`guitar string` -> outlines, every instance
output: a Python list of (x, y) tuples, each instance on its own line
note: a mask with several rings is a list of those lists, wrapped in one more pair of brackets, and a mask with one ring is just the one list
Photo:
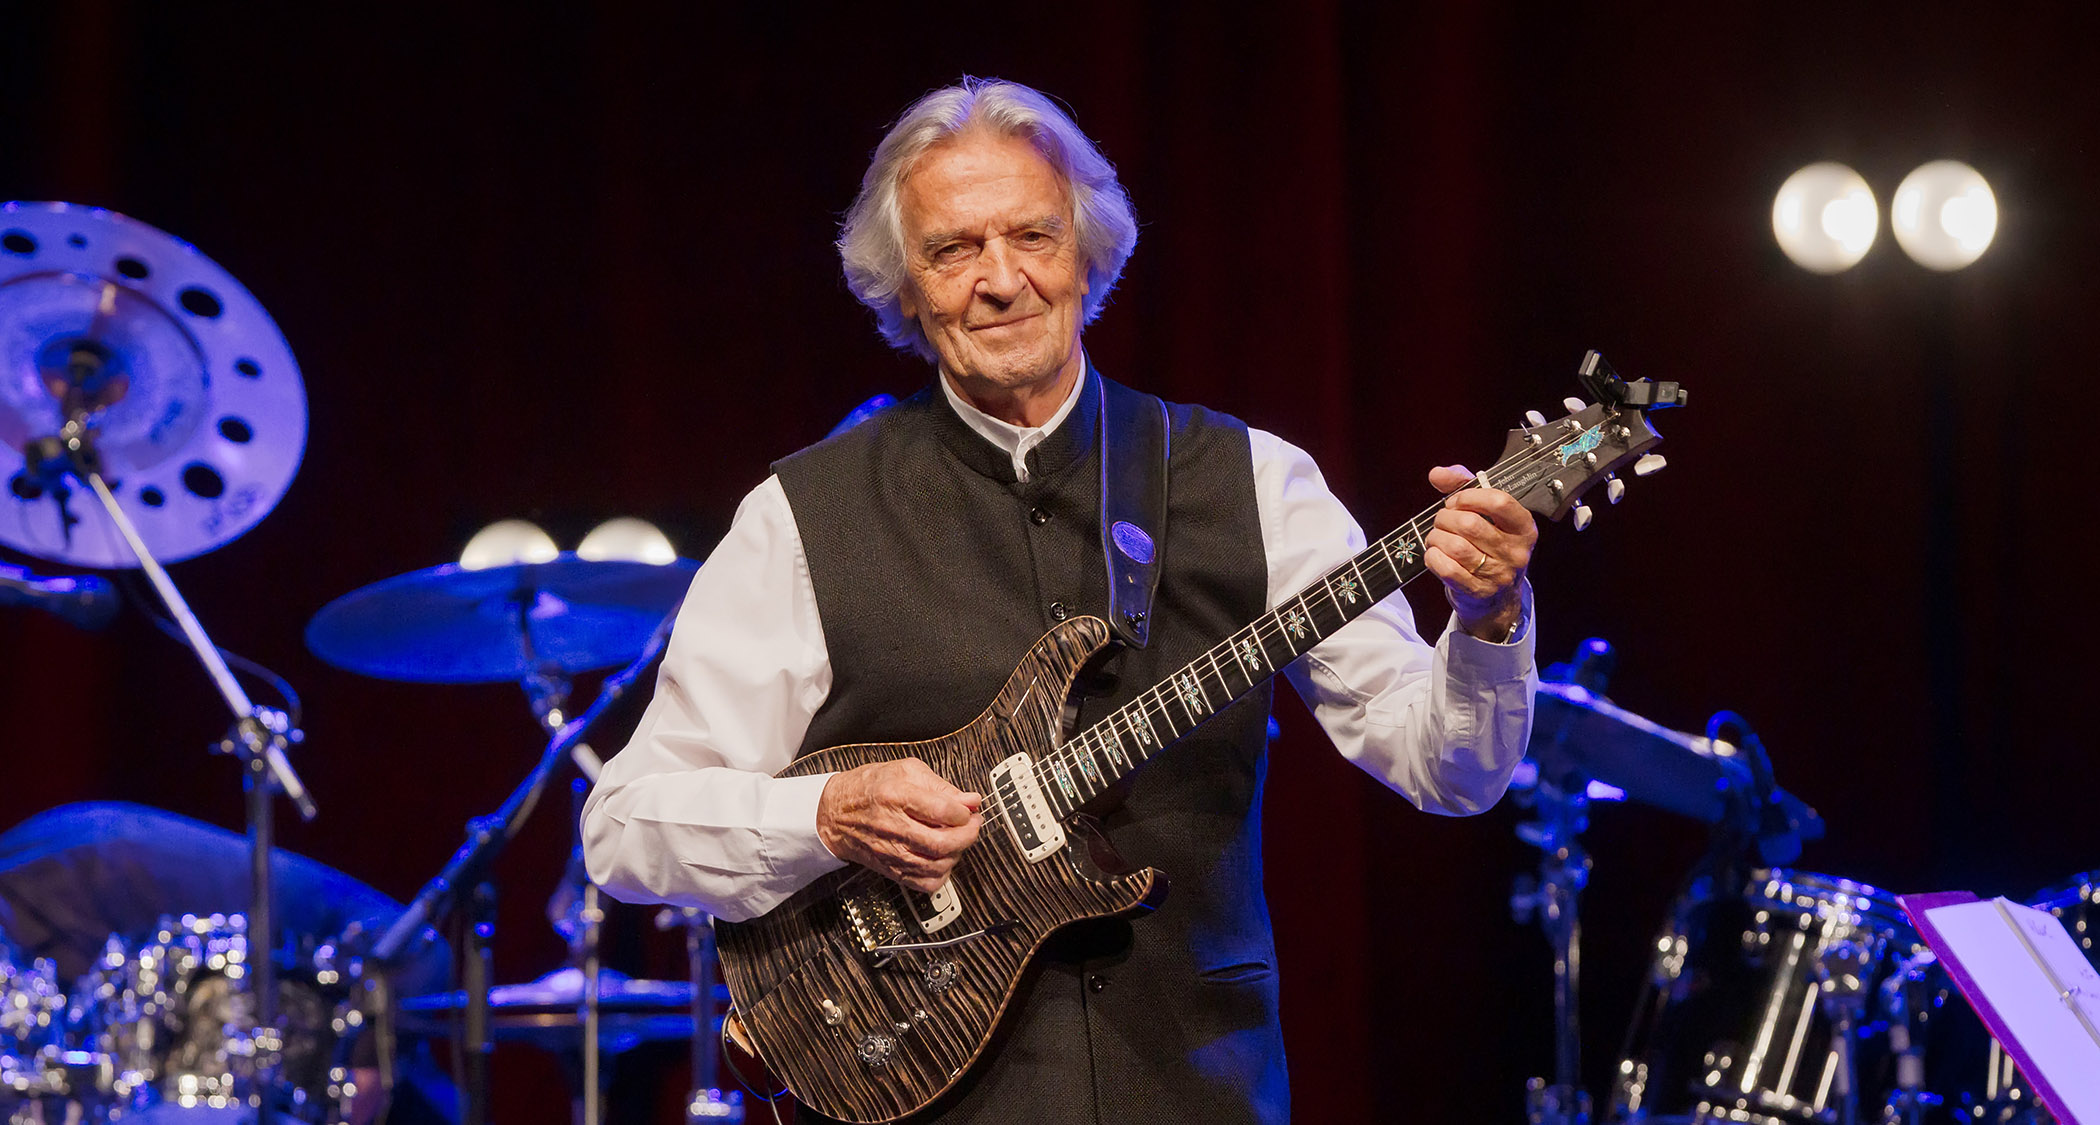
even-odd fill
[[(1323, 636), (1303, 649), (1295, 649), (1286, 636), (1287, 628), (1279, 619), (1278, 614), (1293, 601), (1299, 602), (1309, 619), (1312, 615), (1307, 599), (1318, 589), (1334, 599), (1334, 579), (1348, 571), (1354, 571), (1357, 578), (1362, 579), (1360, 559), (1376, 550), (1397, 579), (1395, 592), (1426, 570), (1426, 530), (1434, 530), (1434, 518), (1446, 505), (1440, 501), (1404, 522), (1402, 526), (1383, 536), (1307, 585), (1296, 594), (1187, 662), (1164, 680), (1152, 686), (1055, 749), (1036, 764), (1037, 781), (1047, 795), (1050, 790), (1043, 773), (1044, 767), (1055, 765), (1085, 781), (1087, 774), (1077, 767), (1082, 758), (1092, 757), (1095, 751), (1081, 748), (1094, 739), (1096, 731), (1109, 726), (1108, 736), (1120, 744), (1122, 740), (1111, 725), (1114, 716), (1134, 707), (1141, 708), (1149, 700), (1171, 723), (1172, 713), (1168, 707), (1169, 698), (1181, 698), (1184, 712), (1192, 719), (1187, 730), (1192, 730), (1223, 709), (1209, 707), (1207, 691), (1204, 696), (1207, 713), (1200, 718), (1184, 696), (1171, 697), (1161, 694), (1169, 684), (1177, 685), (1185, 675), (1196, 679), (1201, 691), (1200, 671), (1190, 671), (1194, 666), (1207, 658), (1211, 661), (1216, 680), (1229, 693), (1232, 686), (1217, 666), (1215, 657), (1219, 647), (1228, 649), (1243, 633), (1260, 647), (1269, 671), (1257, 680), (1236, 657), (1234, 661), (1250, 681), (1247, 692), (1280, 671), (1268, 657), (1267, 642), (1276, 638), (1300, 655), (1327, 638)], [(1484, 470), (1492, 483), (1495, 477), (1528, 470), (1557, 454), (1568, 442), (1552, 445), (1542, 442)], [(1421, 544), (1425, 562), (1422, 568), (1409, 575), (1399, 574), (1400, 565), (1394, 561), (1389, 541), (1407, 531), (1416, 544)], [(1569, 432), (1572, 436), (1602, 431), (1606, 425), (1618, 419), (1619, 411), (1601, 417), (1594, 425)], [(1338, 601), (1335, 606), (1342, 620), (1334, 627), (1336, 632), (1369, 610), (1370, 604), (1353, 614), (1342, 611)], [(1146, 760), (1166, 746), (1155, 735), (1153, 749), (1143, 755)], [(1476, 477), (1459, 488), (1481, 487)], [(1243, 691), (1230, 696), (1225, 707), (1238, 699)], [(1070, 794), (1066, 794), (1068, 803), (1074, 803)], [(1418, 527), (1426, 521), (1429, 529)], [(1140, 751), (1146, 745), (1139, 740)]]
[[(1295, 657), (1324, 640), (1325, 635), (1302, 649), (1292, 644), (1279, 615), (1293, 600), (1310, 615), (1313, 611), (1310, 603), (1323, 592), (1338, 613), (1337, 631), (1371, 607), (1352, 613), (1344, 609), (1336, 595), (1336, 579), (1351, 575), (1367, 584), (1361, 564), (1366, 555), (1379, 554), (1388, 570), (1394, 574), (1396, 591), (1422, 572), (1418, 569), (1412, 574), (1401, 574), (1401, 562), (1394, 557), (1395, 540), (1421, 545), (1429, 531), (1434, 529), (1434, 516), (1443, 508), (1441, 503), (1425, 510), (1334, 568), (1279, 606), (1234, 632), (1178, 669), (1172, 676), (1146, 690), (1046, 756), (1042, 764), (1062, 768), (1067, 775), (1076, 773), (1084, 782), (1094, 771), (1079, 769), (1078, 764), (1102, 752), (1099, 742), (1114, 742), (1119, 754), (1127, 763), (1131, 757), (1114, 725), (1114, 717), (1132, 708), (1156, 707), (1172, 726), (1174, 722), (1169, 699), (1180, 698), (1192, 729), (1223, 708), (1210, 706), (1208, 687), (1203, 684), (1199, 663), (1210, 661), (1214, 680), (1230, 695), (1228, 703), (1274, 675), (1278, 669), (1268, 650), (1271, 641), (1281, 640)], [(1540, 444), (1487, 469), (1488, 474), (1505, 474), (1526, 470), (1553, 453)], [(1248, 688), (1234, 694), (1216, 659), (1219, 649), (1225, 649), (1230, 662), (1241, 667), (1241, 675), (1249, 681)], [(1244, 643), (1257, 645), (1269, 671), (1257, 677), (1246, 660), (1233, 649), (1244, 639)], [(1193, 678), (1204, 702), (1203, 715), (1187, 700), (1187, 689), (1183, 681)], [(1182, 689), (1176, 696), (1167, 696), (1163, 690), (1170, 683)], [(1147, 758), (1163, 747), (1156, 738)], [(1134, 740), (1142, 751), (1147, 744), (1141, 735)], [(1601, 427), (1607, 419), (1601, 419), (1596, 427), (1584, 427), (1584, 433)], [(1066, 793), (1067, 802), (1072, 804), (1072, 794)], [(1135, 725), (1126, 721), (1125, 725), (1135, 731)], [(1465, 487), (1478, 487), (1477, 483), (1469, 482)]]

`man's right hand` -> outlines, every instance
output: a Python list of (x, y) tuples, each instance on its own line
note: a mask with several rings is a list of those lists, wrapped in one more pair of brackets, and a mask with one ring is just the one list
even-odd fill
[(915, 757), (876, 763), (832, 775), (821, 794), (816, 820), (818, 836), (834, 856), (869, 868), (924, 893), (937, 892), (963, 852), (976, 842), (983, 821), (979, 814), (980, 794), (959, 791)]

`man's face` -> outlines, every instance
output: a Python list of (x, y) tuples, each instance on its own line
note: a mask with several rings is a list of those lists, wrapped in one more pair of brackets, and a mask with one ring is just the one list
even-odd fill
[(1027, 140), (971, 130), (923, 154), (899, 188), (908, 276), (902, 295), (904, 313), (914, 317), (963, 393), (975, 396), (1050, 384), (1067, 364), (1076, 363), (1086, 285), (1071, 222), (1072, 204), (1063, 181)]

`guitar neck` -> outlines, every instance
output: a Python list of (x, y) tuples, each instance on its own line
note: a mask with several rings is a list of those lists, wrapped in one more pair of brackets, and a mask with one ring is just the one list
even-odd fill
[[(1163, 680), (1065, 742), (1058, 752), (1035, 763), (1040, 788), (1063, 817), (1075, 811), (1226, 707), (1274, 676), (1278, 671), (1426, 570), (1423, 540), (1442, 504), (1429, 508), (1200, 655)], [(1506, 459), (1487, 471), (1484, 478), (1499, 485), (1503, 473), (1523, 468), (1538, 455), (1528, 452)]]

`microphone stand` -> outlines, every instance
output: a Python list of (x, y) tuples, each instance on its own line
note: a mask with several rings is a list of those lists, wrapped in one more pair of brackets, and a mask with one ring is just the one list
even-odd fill
[(273, 794), (283, 792), (307, 822), (317, 817), (317, 806), (282, 751), (303, 737), (281, 712), (255, 707), (173, 582), (155, 558), (102, 476), (88, 421), (94, 411), (80, 408), (65, 422), (57, 436), (34, 440), (25, 451), (26, 468), (48, 482), (65, 518), (63, 477), (68, 473), (90, 486), (234, 716), (233, 728), (214, 748), (242, 760), (248, 835), (250, 840), (252, 893), (248, 923), (251, 941), (259, 936), (263, 952), (250, 960), (256, 1024), (253, 1035), (257, 1074), (256, 1125), (272, 1125), (276, 1109), (273, 1101), (284, 1039), (276, 1025), (275, 952), (277, 944), (271, 864), (274, 843)]
[(400, 964), (431, 921), (458, 905), (462, 887), (473, 894), (475, 916), (469, 919), (472, 936), (463, 982), (467, 995), (463, 1125), (486, 1125), (488, 1106), (489, 1010), (489, 944), (493, 931), (493, 894), (487, 887), (488, 872), (494, 860), (522, 828), (560, 764), (574, 753), (588, 732), (628, 690), (633, 682), (663, 649), (678, 613), (675, 606), (653, 632), (639, 658), (605, 681), (590, 708), (557, 728), (537, 763), (494, 814), (468, 821), (466, 840), (445, 867), (420, 892), (371, 949), (371, 959), (388, 968)]

